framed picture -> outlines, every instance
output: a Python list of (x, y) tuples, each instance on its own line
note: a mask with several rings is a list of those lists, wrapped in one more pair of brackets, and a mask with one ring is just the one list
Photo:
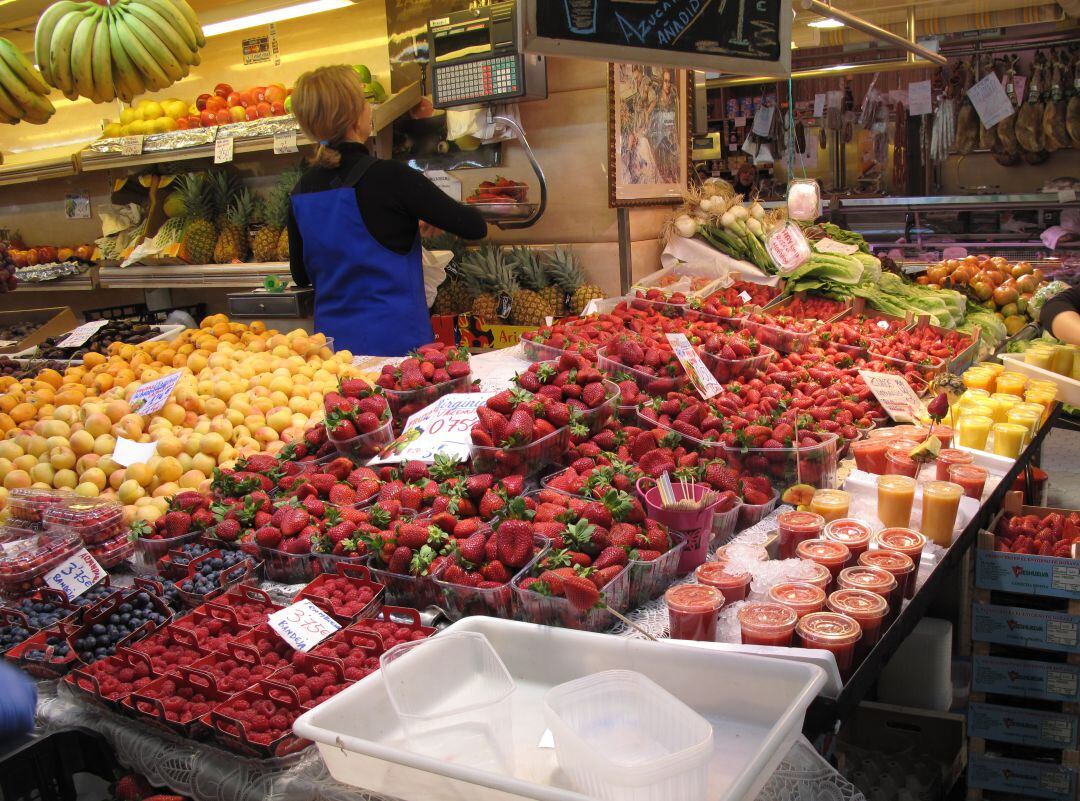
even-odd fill
[(609, 203), (612, 207), (676, 204), (682, 201), (682, 192), (687, 188), (690, 169), (690, 118), (691, 114), (689, 72), (675, 68), (637, 64), (609, 64), (608, 102), (609, 106), (609, 163), (608, 167)]

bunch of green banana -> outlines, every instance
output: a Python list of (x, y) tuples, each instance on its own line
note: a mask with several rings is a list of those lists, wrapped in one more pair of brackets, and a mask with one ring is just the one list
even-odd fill
[(11, 42), (0, 37), (0, 122), (11, 124), (25, 121), (36, 124), (44, 124), (55, 112), (54, 106), (46, 95), (51, 91), (39, 72)]
[(96, 103), (107, 102), (117, 98), (130, 103), (137, 94), (166, 88), (189, 74), (190, 67), (200, 63), (199, 50), (206, 42), (195, 12), (185, 0), (112, 0), (110, 5), (72, 0), (60, 0), (47, 8), (39, 20), (35, 34), (35, 55), (45, 81), (71, 99), (82, 95)]

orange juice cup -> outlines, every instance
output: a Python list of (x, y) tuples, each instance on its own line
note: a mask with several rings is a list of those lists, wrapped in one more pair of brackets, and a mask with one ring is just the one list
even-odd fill
[(936, 424), (931, 427), (931, 435), (935, 436), (939, 441), (942, 449), (948, 448), (951, 444), (954, 433), (953, 427), (941, 424)]
[(852, 442), (850, 446), (851, 452), (855, 460), (857, 469), (869, 473), (880, 475), (884, 474), (886, 469), (885, 454), (891, 447), (892, 438), (878, 437), (874, 439), (873, 435), (877, 431), (872, 431), (869, 438)]
[[(903, 597), (903, 592), (895, 576), (889, 572), (877, 567), (865, 566), (861, 564), (853, 567), (845, 568), (838, 577), (837, 582), (838, 589), (860, 589), (875, 593), (885, 599), (890, 608), (889, 619), (891, 620), (900, 610)], [(867, 551), (860, 559), (872, 552)]]
[(1003, 364), (997, 362), (987, 361), (982, 361), (973, 366), (976, 369), (985, 369), (990, 371), (995, 377), (1005, 371), (1005, 368)]
[(812, 574), (808, 577), (799, 577), (798, 581), (805, 583), (812, 584), (819, 587), (827, 591), (834, 578), (828, 568), (821, 564), (810, 560), (802, 560), (804, 563), (812, 566)]
[(951, 482), (932, 481), (924, 485), (922, 503), (922, 520), (921, 531), (930, 540), (947, 549), (951, 544), (960, 500), (964, 493), (964, 488)]
[(1006, 422), (1008, 413), (1013, 407), (1022, 402), (1022, 400), (1019, 396), (1000, 393), (996, 393), (991, 396), (991, 400), (995, 403), (995, 414), (994, 418), (997, 423)]
[(723, 562), (705, 562), (695, 570), (695, 578), (699, 584), (712, 587), (720, 591), (723, 595), (726, 603), (733, 603), (744, 600), (748, 593), (751, 580), (751, 574), (746, 572), (729, 572), (727, 565)]
[(1043, 405), (1044, 409), (1044, 421), (1056, 399), (1056, 392), (1052, 392), (1040, 389), (1038, 390), (1029, 390), (1024, 397), (1025, 401), (1031, 403), (1037, 403)]
[(1017, 405), (1014, 409), (1026, 410), (1038, 413), (1042, 422), (1045, 422), (1049, 414), (1052, 404), (1046, 404), (1029, 401)]
[(923, 550), (927, 541), (926, 537), (922, 534), (909, 528), (888, 528), (878, 533), (876, 540), (879, 550), (886, 552), (890, 551), (902, 554), (910, 559), (913, 564), (911, 580), (906, 583), (904, 589), (905, 597), (911, 599), (914, 595), (916, 580)]
[(887, 475), (878, 477), (877, 481), (878, 517), (886, 527), (906, 527), (910, 520), (916, 485), (915, 480), (909, 476)]
[(857, 621), (845, 615), (832, 612), (816, 612), (800, 619), (796, 628), (799, 642), (804, 648), (827, 650), (834, 655), (841, 678), (846, 679), (850, 677), (854, 664), (855, 647), (862, 634), (861, 627)]
[(907, 476), (913, 479), (917, 479), (921, 465), (910, 456), (908, 449), (893, 447), (887, 451), (885, 456), (886, 468), (886, 475), (894, 475)]
[(675, 639), (716, 642), (717, 617), (725, 599), (722, 593), (716, 588), (698, 584), (681, 584), (669, 588), (664, 595), (669, 615), (669, 638)]
[(993, 442), (993, 453), (1014, 459), (1018, 458), (1026, 443), (1029, 431), (1025, 426), (1014, 423), (997, 423), (992, 428), (994, 437)]
[(804, 540), (820, 537), (825, 524), (825, 519), (820, 515), (812, 512), (790, 511), (780, 514), (777, 518), (777, 522), (779, 538), (779, 559), (794, 558), (798, 543)]
[(988, 391), (994, 386), (995, 378), (994, 374), (988, 370), (976, 368), (970, 368), (961, 375), (962, 381), (967, 389), (977, 389)]
[(788, 606), (775, 603), (750, 603), (743, 606), (737, 614), (741, 629), (741, 643), (746, 644), (791, 647), (793, 634), (798, 620), (796, 612)]
[(847, 516), (849, 510), (851, 499), (850, 493), (835, 489), (817, 489), (812, 497), (810, 505), (810, 511), (822, 516), (826, 523)]
[(800, 618), (808, 614), (821, 611), (824, 607), (826, 599), (826, 591), (812, 584), (800, 582), (784, 582), (774, 585), (769, 591), (767, 599), (771, 602), (782, 604), (793, 609)]
[(853, 518), (843, 518), (828, 523), (824, 530), (824, 538), (831, 541), (838, 542), (846, 546), (850, 555), (845, 566), (855, 565), (860, 554), (868, 549), (872, 534), (872, 529), (866, 522)]
[(1022, 396), (1028, 381), (1027, 377), (1023, 374), (1009, 371), (1004, 371), (997, 376), (996, 383), (996, 392), (1017, 396)]
[(961, 446), (985, 451), (987, 441), (993, 422), (992, 416), (966, 414), (958, 421), (958, 442)]
[(1019, 404), (1008, 411), (1006, 422), (1025, 426), (1028, 430), (1028, 441), (1035, 437), (1042, 423), (1042, 411), (1037, 412), (1029, 409), (1019, 407), (1025, 404)]
[(883, 622), (889, 610), (886, 600), (878, 594), (861, 589), (841, 589), (830, 594), (826, 603), (830, 611), (846, 615), (859, 622), (863, 635), (856, 647), (856, 665), (869, 652), (879, 639)]
[(966, 496), (977, 500), (981, 500), (988, 474), (987, 469), (973, 465), (952, 465), (949, 469), (948, 481), (962, 486)]
[(844, 567), (851, 557), (850, 551), (843, 543), (822, 538), (802, 541), (796, 548), (796, 557), (816, 562), (826, 567), (830, 572), (834, 579)]
[(936, 465), (936, 480), (943, 481), (949, 480), (948, 473), (949, 468), (953, 465), (962, 464), (971, 464), (974, 460), (974, 454), (969, 452), (957, 449), (942, 449), (937, 456)]

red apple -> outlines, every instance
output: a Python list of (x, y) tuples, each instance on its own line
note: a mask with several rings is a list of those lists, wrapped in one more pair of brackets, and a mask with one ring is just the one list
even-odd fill
[(226, 98), (233, 92), (233, 88), (229, 85), (224, 83), (218, 83), (214, 89), (214, 94), (221, 98)]
[(186, 130), (190, 128), (189, 118), (185, 117), (180, 117), (175, 120), (178, 130)]
[(215, 95), (207, 100), (206, 109), (212, 112), (216, 112), (228, 108), (227, 101), (223, 98)]
[(278, 102), (283, 102), (287, 94), (285, 87), (280, 84), (271, 84), (266, 89), (265, 93), (267, 101), (271, 103)]
[(227, 96), (226, 101), (228, 107), (230, 107), (242, 105), (241, 101), (241, 97), (240, 93), (233, 91)]
[(258, 86), (251, 89), (250, 92), (255, 103), (264, 102), (266, 99), (266, 87), (262, 86)]
[[(216, 124), (221, 125), (225, 125), (235, 121), (229, 110), (221, 110), (216, 112)], [(243, 120), (243, 117), (239, 118)]]
[(257, 109), (258, 117), (263, 118), (269, 117), (272, 113), (271, 104), (264, 101), (257, 104), (256, 109)]
[(58, 252), (58, 248), (51, 246), (42, 246), (38, 248), (40, 260), (44, 263), (52, 263), (57, 260)]
[(198, 96), (195, 103), (196, 108), (200, 111), (204, 110), (207, 105), (207, 101), (213, 96), (207, 93), (203, 93)]
[(272, 116), (280, 116), (285, 114), (286, 112), (283, 102), (275, 101), (270, 104)]
[[(197, 129), (205, 126), (202, 116), (191, 115), (191, 116), (186, 117), (189, 129)], [(204, 114), (208, 112), (201, 112)]]
[(209, 109), (201, 112), (200, 119), (201, 127), (212, 127), (218, 124), (217, 112)]
[(245, 108), (253, 105), (254, 103), (251, 93), (246, 91), (237, 94), (239, 99), (237, 104)]
[(259, 114), (257, 106), (251, 105), (244, 110), (247, 120), (255, 120), (259, 119)]

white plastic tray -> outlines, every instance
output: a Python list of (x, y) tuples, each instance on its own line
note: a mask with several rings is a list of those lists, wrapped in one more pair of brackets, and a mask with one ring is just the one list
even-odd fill
[(1068, 377), (1043, 368), (1026, 363), (1021, 356), (1006, 353), (999, 355), (1006, 370), (1021, 373), (1031, 377), (1054, 382), (1058, 387), (1058, 400), (1075, 406), (1080, 404), (1080, 382)]
[(484, 633), (518, 684), (513, 699), (515, 775), (496, 774), (430, 758), (403, 748), (403, 736), (380, 673), (372, 674), (296, 720), (293, 731), (316, 742), (332, 777), (344, 783), (409, 801), (508, 801), (525, 798), (546, 801), (586, 801), (586, 797), (572, 790), (558, 769), (551, 737), (544, 723), (542, 699), (550, 687), (613, 667), (639, 671), (686, 703), (714, 725), (714, 751), (710, 766), (709, 801), (749, 801), (755, 798), (800, 732), (806, 709), (826, 681), (823, 670), (807, 663), (733, 653), (719, 646), (688, 647), (678, 642), (650, 642), (484, 617), (469, 617), (447, 628)]

